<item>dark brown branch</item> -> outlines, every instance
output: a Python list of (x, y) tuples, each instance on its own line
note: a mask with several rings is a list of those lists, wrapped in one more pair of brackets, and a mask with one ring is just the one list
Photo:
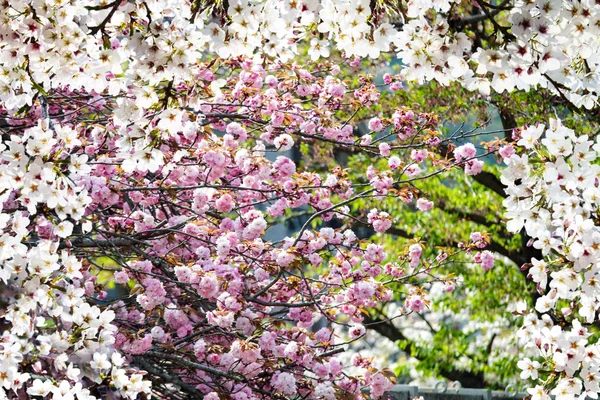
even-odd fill
[(499, 110), (499, 114), (503, 127), (505, 130), (505, 139), (512, 143), (513, 140), (512, 131), (518, 127), (516, 120), (512, 112), (508, 108), (498, 105), (497, 106)]
[(175, 80), (170, 80), (165, 89), (165, 92), (163, 100), (162, 99), (164, 109), (168, 108), (168, 103), (170, 98), (171, 98), (174, 81)]
[[(114, 2), (109, 4), (108, 6), (112, 6), (111, 10), (110, 11), (103, 21), (97, 26), (93, 27), (89, 27), (91, 36), (92, 35), (94, 35), (100, 31), (104, 30), (107, 24), (108, 24), (119, 7), (121, 3), (121, 0), (115, 0)], [(107, 6), (103, 9), (108, 8)]]
[(563, 92), (563, 90), (569, 90), (565, 86), (551, 78), (547, 73), (542, 74), (554, 87), (558, 93), (560, 97), (564, 100), (568, 109), (572, 112), (576, 114), (583, 114), (582, 110), (570, 101)]
[(150, 357), (156, 358), (160, 360), (168, 360), (175, 363), (179, 365), (178, 368), (185, 367), (193, 370), (198, 369), (214, 375), (241, 382), (245, 381), (242, 375), (234, 374), (224, 371), (201, 364), (193, 362), (188, 360), (183, 357), (175, 355), (170, 353), (153, 351), (149, 351), (144, 354)]
[[(400, 330), (394, 326), (391, 322), (369, 316), (365, 318), (364, 324), (368, 328), (378, 333), (394, 342), (403, 341), (408, 343), (403, 350), (410, 356), (420, 360), (424, 359), (415, 343), (406, 338)], [(459, 381), (463, 387), (476, 388), (483, 388), (488, 385), (482, 372), (474, 373), (469, 371), (459, 370), (451, 368), (443, 363), (439, 363), (439, 374), (447, 379), (454, 381)]]
[[(184, 367), (193, 371), (196, 370), (200, 370), (212, 374), (212, 375), (221, 377), (239, 382), (243, 382), (248, 378), (241, 374), (224, 371), (201, 364), (190, 361), (183, 357), (173, 354), (164, 352), (152, 351), (148, 351), (143, 355), (160, 360), (167, 360), (173, 362), (173, 367), (178, 368)], [(253, 390), (266, 395), (270, 395), (273, 394), (257, 386), (252, 387)]]
[(494, 241), (490, 241), (486, 249), (496, 253), (500, 254), (505, 257), (506, 257), (512, 261), (519, 267), (524, 263), (523, 259), (523, 255), (520, 249), (518, 250), (511, 250), (506, 248), (498, 243)]
[(493, 8), (493, 12), (477, 14), (462, 18), (458, 20), (452, 21), (452, 25), (455, 29), (459, 30), (465, 26), (474, 24), (487, 19), (492, 18), (504, 10), (508, 10), (512, 7), (506, 7), (510, 0), (505, 0), (497, 6), (493, 6), (486, 3), (487, 7)]
[(499, 221), (495, 220), (488, 220), (485, 215), (474, 213), (467, 212), (453, 207), (448, 207), (445, 202), (446, 201), (441, 200), (436, 203), (435, 207), (445, 212), (456, 215), (463, 219), (475, 222), (475, 223), (489, 227), (499, 225)]
[(486, 171), (482, 171), (481, 173), (471, 176), (475, 181), (483, 185), (489, 189), (493, 191), (502, 197), (506, 199), (507, 195), (505, 191), (506, 187), (494, 174)]
[(59, 244), (59, 249), (72, 248), (70, 247), (79, 248), (102, 248), (125, 247), (130, 247), (135, 243), (131, 240), (126, 238), (112, 239), (99, 239), (81, 238), (77, 238), (69, 242), (63, 241)]
[(496, 30), (502, 33), (506, 39), (511, 41), (517, 38), (511, 33), (509, 31), (510, 27), (502, 26), (494, 19), (494, 14), (487, 9), (488, 4), (482, 1), (477, 1), (477, 3), (481, 9), (488, 18)]
[[(528, 260), (530, 260), (529, 254), (522, 252), (521, 249), (517, 250), (510, 250), (494, 240), (490, 240), (490, 242), (486, 248), (486, 249), (499, 254), (509, 259), (519, 267)], [(416, 236), (408, 232), (403, 229), (395, 227), (392, 227), (385, 232), (387, 233), (396, 236), (402, 237), (408, 239), (412, 239)], [(444, 245), (457, 248), (458, 242), (452, 240), (451, 242), (443, 244)], [(426, 238), (422, 238), (423, 240), (427, 240)], [(535, 250), (537, 249), (529, 248)]]
[[(485, 171), (483, 171), (478, 174), (471, 177), (476, 181), (481, 184), (498, 194), (504, 198), (508, 197), (505, 191), (506, 186), (492, 173)], [(451, 147), (447, 145), (440, 145), (439, 148), (439, 153), (444, 157), (454, 157), (450, 151)]]
[[(134, 356), (134, 360), (133, 364), (138, 366), (149, 373), (155, 376), (163, 379), (164, 383), (171, 383), (177, 385), (180, 389), (188, 394), (190, 399), (196, 399), (201, 400), (205, 397), (196, 388), (190, 385), (185, 383), (175, 376), (170, 374), (154, 365), (148, 360), (142, 356)], [(153, 383), (156, 384), (160, 382), (154, 381)]]

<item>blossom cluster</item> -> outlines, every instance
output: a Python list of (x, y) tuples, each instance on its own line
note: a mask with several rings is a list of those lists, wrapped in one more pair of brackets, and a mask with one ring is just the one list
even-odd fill
[[(479, 156), (463, 144), (452, 159), (442, 150), (453, 142), (440, 136), (432, 115), (399, 108), (371, 123), (371, 132), (358, 138), (355, 123), (346, 117), (374, 105), (381, 94), (370, 78), (362, 77), (353, 87), (335, 75), (335, 65), (314, 65), (314, 71), (294, 64), (240, 59), (200, 62), (170, 82), (141, 67), (152, 46), (143, 41), (129, 71), (123, 64), (123, 73), (137, 73), (143, 85), (86, 88), (64, 85), (38, 92), (30, 107), (11, 112), (12, 104), (3, 103), (2, 115), (10, 129), (0, 147), (0, 230), (2, 320), (10, 327), (2, 332), (2, 396), (70, 396), (91, 399), (108, 390), (121, 399), (153, 394), (168, 397), (174, 389), (213, 398), (226, 395), (236, 399), (288, 396), (294, 392), (308, 398), (333, 398), (341, 393), (358, 394), (366, 386), (379, 396), (391, 385), (389, 375), (366, 359), (357, 364), (364, 373), (352, 377), (344, 373), (345, 365), (336, 357), (346, 343), (335, 337), (333, 327), (343, 327), (353, 341), (365, 336), (365, 310), (391, 300), (391, 288), (446, 259), (423, 260), (424, 243), (415, 243), (391, 257), (381, 245), (364, 242), (353, 229), (355, 220), (364, 223), (383, 235), (395, 221), (386, 211), (373, 208), (367, 215), (352, 215), (351, 207), (356, 200), (392, 197), (426, 212), (434, 206), (406, 184), (442, 172), (448, 168), (465, 168)], [(317, 152), (343, 149), (377, 156), (379, 162), (367, 166), (362, 180), (351, 179), (341, 167), (313, 170), (293, 159), (289, 152), (305, 143)], [(301, 229), (289, 237), (269, 239), (266, 234), (281, 218), (303, 210), (309, 211)], [(402, 313), (421, 312), (427, 307), (426, 292), (414, 285)], [(108, 273), (126, 294), (116, 299), (101, 276)]]
[[(349, 56), (376, 56), (399, 46), (398, 31), (365, 1), (229, 1), (227, 10), (203, 9), (201, 1), (74, 2), (10, 0), (0, 9), (0, 106), (2, 137), (0, 148), (0, 318), (3, 328), (0, 345), (0, 397), (48, 396), (91, 400), (111, 390), (113, 396), (130, 399), (156, 394), (169, 397), (173, 390), (239, 399), (282, 398), (297, 393), (305, 398), (333, 398), (341, 393), (358, 394), (365, 385), (379, 396), (392, 384), (387, 375), (364, 358), (356, 362), (363, 375), (347, 376), (338, 355), (345, 343), (334, 336), (332, 326), (343, 327), (353, 341), (365, 335), (365, 311), (391, 299), (391, 287), (445, 259), (423, 261), (424, 243), (413, 243), (392, 262), (382, 245), (364, 242), (353, 228), (357, 220), (382, 235), (396, 222), (388, 212), (373, 207), (366, 215), (351, 215), (354, 200), (393, 197), (426, 212), (435, 204), (413, 191), (408, 183), (457, 167), (474, 176), (483, 166), (471, 144), (459, 145), (450, 158), (443, 150), (453, 144), (436, 130), (436, 117), (401, 107), (368, 120), (369, 132), (359, 137), (353, 115), (377, 104), (381, 93), (371, 78), (362, 76), (354, 86), (339, 77), (340, 67), (328, 62), (306, 66), (285, 62), (297, 53), (302, 38), (310, 39), (310, 58), (327, 57), (331, 39)], [(362, 180), (352, 180), (342, 168), (312, 170), (289, 155), (302, 144), (318, 151), (349, 150), (382, 160), (366, 166)], [(275, 240), (266, 235), (283, 217), (308, 209), (308, 215), (298, 233)], [(450, 2), (410, 1), (407, 16), (412, 20), (431, 9), (447, 12)], [(401, 312), (421, 312), (428, 306), (427, 293), (413, 286)], [(100, 274), (107, 273), (126, 294), (115, 299)], [(473, 259), (487, 269), (493, 263), (485, 252)], [(399, 78), (383, 78), (389, 90), (400, 90)], [(461, 35), (456, 46), (465, 49), (468, 43)], [(224, 59), (206, 57), (206, 50)]]
[(530, 245), (540, 251), (540, 257), (532, 258), (530, 263), (522, 266), (536, 284), (539, 295), (535, 303), (535, 310), (526, 315), (524, 325), (518, 334), (523, 344), (536, 350), (541, 362), (527, 358), (521, 361), (522, 378), (531, 378), (536, 384), (529, 392), (534, 400), (549, 399), (552, 394), (558, 399), (572, 399), (581, 396), (596, 398), (600, 390), (598, 383), (599, 348), (595, 341), (589, 341), (591, 332), (589, 327), (596, 321), (599, 304), (598, 277), (600, 233), (597, 220), (600, 167), (597, 163), (600, 146), (586, 135), (578, 135), (558, 120), (550, 120), (548, 125), (540, 124), (515, 131), (516, 146), (504, 151), (507, 167), (501, 176), (509, 196), (504, 202), (509, 231), (514, 232), (525, 231), (532, 239)]
[[(168, 1), (160, 0), (130, 2), (116, 1), (110, 2), (9, 1), (0, 14), (0, 67), (0, 98), (7, 108), (15, 110), (31, 104), (35, 93), (69, 84), (69, 88), (116, 94), (133, 85), (149, 105), (156, 101), (155, 93), (140, 82), (155, 84), (164, 80), (191, 79), (198, 71), (192, 67), (206, 50), (225, 59), (243, 56), (271, 57), (286, 62), (301, 53), (305, 42), (312, 60), (330, 56), (332, 46), (349, 57), (379, 57), (381, 53), (395, 52), (402, 61), (406, 78), (422, 82), (437, 80), (444, 85), (457, 80), (466, 88), (487, 94), (541, 86), (563, 95), (576, 107), (592, 108), (597, 104), (598, 70), (598, 5), (593, 2), (572, 0), (561, 2), (544, 0), (517, 2), (506, 11), (500, 6), (492, 12), (488, 3), (478, 2), (480, 14), (448, 16), (452, 6), (468, 8), (466, 2), (451, 0), (411, 0), (397, 8), (391, 2), (312, 0), (239, 0), (224, 2), (192, 2), (185, 0)], [(465, 27), (492, 19), (494, 31), (482, 33), (484, 37), (496, 36), (498, 45), (482, 46)]]
[(69, 128), (52, 125), (48, 119), (41, 119), (19, 135), (14, 134), (0, 146), (0, 154), (2, 173), (0, 203), (0, 284), (2, 288), (2, 300), (7, 302), (7, 308), (2, 310), (2, 320), (11, 327), (2, 332), (0, 350), (0, 377), (2, 384), (0, 398), (12, 398), (15, 394), (59, 398), (93, 399), (88, 382), (109, 382), (124, 398), (135, 399), (142, 393), (150, 394), (150, 383), (143, 379), (143, 375), (127, 368), (125, 360), (115, 349), (115, 312), (89, 302), (89, 298), (94, 292), (94, 277), (78, 258), (69, 252), (61, 239), (71, 236), (75, 227), (81, 232), (90, 231), (90, 221), (84, 218), (93, 199), (73, 168), (80, 159), (69, 165), (69, 175), (65, 174), (65, 154), (80, 144)]

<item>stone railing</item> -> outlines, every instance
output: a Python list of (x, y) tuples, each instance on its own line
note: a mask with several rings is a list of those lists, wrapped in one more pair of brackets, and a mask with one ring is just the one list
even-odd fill
[(404, 385), (395, 385), (384, 395), (384, 399), (389, 400), (412, 400), (416, 397), (423, 397), (424, 400), (521, 400), (528, 394), (519, 392), (516, 389), (509, 385), (505, 391), (494, 391), (483, 389), (475, 389), (463, 388), (459, 385), (448, 386), (445, 382), (441, 382), (434, 388), (421, 388), (416, 386)]

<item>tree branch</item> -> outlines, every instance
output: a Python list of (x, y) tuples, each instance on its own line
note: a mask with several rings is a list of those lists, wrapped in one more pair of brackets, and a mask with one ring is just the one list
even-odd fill
[[(401, 331), (397, 328), (389, 321), (385, 321), (381, 319), (368, 316), (364, 319), (364, 323), (367, 329), (371, 329), (394, 342), (401, 341), (405, 341), (409, 344), (403, 349), (408, 355), (422, 361), (425, 358), (419, 352), (415, 343), (406, 338)], [(439, 374), (447, 379), (454, 381), (459, 381), (463, 387), (476, 388), (483, 388), (487, 386), (483, 372), (474, 373), (467, 371), (450, 368), (442, 363), (439, 363)]]
[(491, 18), (495, 16), (504, 10), (508, 10), (511, 9), (505, 6), (511, 1), (509, 0), (505, 0), (497, 6), (487, 5), (494, 10), (488, 13), (483, 13), (470, 16), (462, 18), (458, 20), (453, 21), (452, 25), (455, 29), (459, 30), (465, 26), (473, 24)]
[(489, 189), (493, 191), (502, 197), (506, 199), (507, 195), (505, 191), (506, 187), (495, 175), (491, 173), (486, 171), (482, 171), (481, 173), (471, 176), (475, 181), (483, 185)]
[(121, 3), (121, 0), (115, 0), (114, 2), (108, 5), (108, 6), (112, 6), (111, 10), (110, 11), (103, 21), (97, 26), (93, 27), (89, 27), (91, 36), (92, 35), (94, 35), (105, 28), (119, 7)]
[(445, 212), (456, 215), (464, 219), (472, 221), (478, 224), (490, 227), (499, 225), (499, 221), (495, 220), (491, 221), (488, 220), (485, 215), (474, 213), (467, 212), (453, 207), (447, 207), (445, 201), (441, 200), (436, 203), (435, 207)]
[[(204, 397), (199, 390), (192, 386), (182, 381), (178, 378), (157, 367), (144, 357), (142, 356), (134, 356), (134, 360), (133, 364), (138, 366), (149, 373), (163, 379), (165, 383), (171, 383), (179, 386), (182, 390), (188, 394), (190, 399), (195, 399), (202, 400)], [(153, 381), (154, 385), (159, 382)]]

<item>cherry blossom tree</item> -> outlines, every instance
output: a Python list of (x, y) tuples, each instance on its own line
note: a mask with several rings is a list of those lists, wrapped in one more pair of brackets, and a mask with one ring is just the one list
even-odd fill
[[(386, 137), (356, 136), (347, 116), (376, 101), (379, 93), (367, 77), (354, 89), (328, 73), (337, 67), (321, 65), (316, 72), (281, 63), (264, 66), (242, 59), (199, 64), (194, 88), (167, 84), (146, 113), (136, 105), (137, 98), (92, 94), (59, 88), (41, 95), (31, 108), (6, 117), (11, 133), (4, 144), (5, 186), (2, 278), (8, 290), (4, 348), (7, 389), (35, 396), (79, 394), (94, 398), (110, 387), (128, 399), (154, 391), (169, 397), (175, 388), (186, 396), (288, 396), (296, 393), (327, 398), (340, 392), (358, 393), (366, 384), (376, 398), (390, 386), (390, 372), (374, 368), (368, 358), (353, 361), (367, 372), (361, 377), (346, 376), (336, 356), (347, 342), (337, 340), (331, 327), (310, 330), (320, 319), (330, 325), (343, 326), (353, 342), (365, 335), (364, 310), (390, 299), (392, 285), (411, 284), (403, 313), (423, 311), (428, 305), (424, 292), (412, 278), (421, 274), (438, 280), (433, 271), (447, 260), (447, 252), (424, 260), (422, 243), (414, 242), (390, 264), (382, 246), (360, 240), (351, 229), (311, 228), (311, 222), (356, 219), (348, 208), (355, 200), (393, 197), (410, 204), (418, 196), (409, 184), (455, 167), (468, 170), (481, 163), (472, 144), (455, 148), (455, 159), (446, 159), (433, 151), (452, 142), (439, 136), (433, 116), (399, 108), (390, 118), (369, 120), (373, 132), (390, 130)], [(295, 138), (323, 151), (341, 148), (383, 158), (383, 167), (368, 166), (364, 182), (352, 181), (341, 168), (324, 173), (300, 170), (290, 158), (278, 154), (293, 148)], [(286, 212), (307, 206), (310, 215), (296, 235), (273, 242), (262, 237)], [(132, 289), (123, 298), (109, 300), (96, 272), (113, 268), (115, 281)], [(364, 221), (379, 233), (390, 229), (392, 216), (373, 207)], [(486, 238), (478, 234), (464, 250), (486, 246)], [(211, 89), (219, 70), (227, 71), (227, 80)], [(418, 204), (424, 212), (430, 208), (429, 201), (420, 197)], [(177, 102), (195, 99), (182, 108)]]
[[(124, 398), (357, 398), (365, 387), (378, 398), (392, 385), (394, 374), (366, 356), (354, 355), (351, 374), (341, 354), (372, 330), (385, 334), (397, 319), (417, 318), (431, 306), (427, 288), (452, 293), (457, 283), (446, 267), (466, 261), (485, 272), (495, 267), (498, 253), (525, 267), (540, 295), (520, 334), (533, 356), (522, 360), (523, 378), (545, 379), (530, 393), (544, 399), (549, 391), (563, 399), (584, 393), (597, 396), (595, 347), (586, 327), (595, 321), (595, 189), (598, 185), (591, 141), (556, 121), (521, 129), (499, 96), (514, 90), (543, 90), (552, 105), (573, 114), (595, 107), (597, 99), (597, 5), (585, 2), (513, 2), (375, 1), (139, 1), (87, 2), (3, 0), (0, 16), (0, 112), (2, 117), (0, 153), (0, 276), (1, 286), (0, 398), (43, 397), (89, 399), (113, 396)], [(506, 197), (507, 232), (520, 232), (525, 243), (517, 257), (491, 233), (471, 228), (442, 248), (396, 226), (398, 215), (385, 210), (392, 201), (416, 216), (454, 208), (428, 194), (427, 185), (455, 174)], [(462, 129), (445, 136), (435, 115), (404, 104), (382, 103), (384, 97), (401, 91), (406, 80), (459, 86), (481, 98), (494, 97), (503, 123), (502, 135), (477, 147), (469, 140), (479, 133)], [(377, 59), (395, 53), (404, 63), (400, 74), (384, 75), (382, 84), (357, 69), (364, 58)], [(481, 158), (497, 152), (508, 166), (499, 180)], [(275, 238), (273, 232), (286, 220), (300, 222), (294, 234)], [(386, 252), (389, 234), (409, 239)], [(354, 68), (354, 79), (342, 79), (342, 68)], [(348, 170), (333, 161), (342, 155), (349, 157)], [(116, 283), (123, 293), (115, 299), (107, 290)], [(478, 214), (463, 210), (460, 218), (474, 219)]]

